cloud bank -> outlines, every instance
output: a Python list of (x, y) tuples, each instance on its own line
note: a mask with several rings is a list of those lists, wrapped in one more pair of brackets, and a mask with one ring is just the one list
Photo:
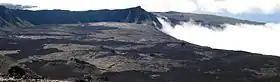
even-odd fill
[(206, 46), (218, 49), (234, 50), (249, 51), (247, 52), (259, 53), (269, 55), (273, 55), (280, 56), (280, 24), (266, 23), (268, 24), (263, 25), (259, 25), (241, 24), (235, 25), (225, 24), (225, 29), (221, 30), (210, 29), (206, 27), (200, 25), (196, 25), (191, 22), (184, 22), (180, 25), (177, 25), (173, 27), (167, 22), (160, 18), (158, 18), (163, 25), (162, 31), (178, 39), (186, 41), (195, 44), (203, 46)]
[(40, 7), (35, 9), (57, 9), (78, 10), (86, 10), (107, 9), (115, 9), (126, 8), (130, 7), (141, 6), (147, 10), (150, 11), (164, 12), (169, 11), (190, 12), (195, 12), (199, 11), (204, 12), (227, 12), (236, 14), (245, 13), (262, 13), (266, 14), (278, 12), (280, 9), (280, 0), (1, 0), (0, 3), (9, 3), (27, 5), (32, 5)]
[(5, 8), (13, 9), (17, 9), (24, 10), (25, 9), (36, 8), (36, 6), (23, 5), (19, 5), (7, 3), (0, 3), (0, 5), (7, 7)]

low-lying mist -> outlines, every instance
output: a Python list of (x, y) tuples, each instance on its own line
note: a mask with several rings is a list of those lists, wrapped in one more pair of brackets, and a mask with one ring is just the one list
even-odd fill
[[(273, 55), (280, 56), (280, 24), (266, 23), (268, 24), (262, 25), (238, 24), (236, 25), (224, 24), (225, 28), (223, 29), (210, 29), (209, 27), (205, 27), (201, 25), (195, 24), (191, 22), (183, 22), (179, 25), (171, 26), (170, 23), (161, 18), (157, 19), (161, 22), (163, 26), (161, 30), (166, 33), (178, 39), (186, 41), (195, 44), (203, 46), (207, 46), (212, 48), (230, 50), (239, 50), (244, 51), (269, 55)], [(210, 28), (214, 28), (216, 27), (212, 27)]]

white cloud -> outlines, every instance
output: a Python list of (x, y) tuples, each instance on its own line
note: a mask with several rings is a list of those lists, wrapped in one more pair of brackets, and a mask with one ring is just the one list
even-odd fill
[(280, 50), (279, 52), (280, 46), (280, 22), (279, 24), (269, 23), (265, 25), (257, 25), (243, 24), (235, 25), (225, 24), (225, 29), (223, 30), (215, 30), (204, 27), (200, 25), (196, 25), (190, 22), (186, 22), (181, 25), (177, 25), (173, 27), (167, 22), (159, 18), (160, 21), (163, 25), (162, 31), (178, 39), (186, 41), (195, 44), (203, 46), (208, 46), (213, 48), (231, 50), (239, 50), (251, 52), (255, 53), (259, 53), (269, 55), (273, 55), (280, 56)]
[(252, 13), (259, 12), (268, 14), (269, 13), (273, 13), (279, 10), (280, 10), (280, 0), (1, 0), (0, 3), (10, 3), (28, 5), (38, 6), (42, 9), (58, 9), (79, 10), (85, 10), (94, 9), (92, 10), (101, 9), (116, 9), (132, 7), (140, 5), (144, 8), (149, 11), (162, 11), (160, 12), (169, 11), (192, 12), (194, 11), (213, 12), (223, 12), (225, 11), (236, 14), (239, 13)]

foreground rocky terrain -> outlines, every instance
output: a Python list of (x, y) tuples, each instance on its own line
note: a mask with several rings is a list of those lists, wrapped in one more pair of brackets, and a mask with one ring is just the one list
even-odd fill
[(234, 51), (218, 50), (200, 46), (177, 40), (155, 29), (151, 28), (152, 26), (140, 24), (105, 22), (103, 23), (91, 23), (84, 27), (73, 25), (56, 25), (46, 28), (43, 26), (37, 26), (41, 28), (18, 29), (20, 28), (8, 29), (1, 29), (3, 35), (1, 36), (0, 43), (1, 54), (5, 56), (7, 60), (6, 66), (20, 65), (32, 78), (43, 78), (61, 80), (69, 80), (90, 78), (95, 81), (124, 82), (186, 82), (184, 81), (194, 82), (254, 82), (258, 81), (263, 82), (278, 82), (280, 77), (279, 75), (280, 57), (268, 56), (238, 51)]
[[(280, 82), (280, 58), (278, 57), (245, 52), (241, 51), (234, 51), (214, 49), (207, 47), (200, 46), (186, 42), (178, 40), (160, 31), (158, 26), (160, 26), (154, 18), (152, 14), (145, 11), (139, 7), (123, 10), (117, 10), (124, 13), (118, 15), (127, 15), (127, 21), (118, 21), (124, 19), (120, 18), (108, 21), (107, 19), (94, 19), (98, 22), (91, 21), (87, 22), (75, 23), (70, 22), (65, 24), (42, 24), (27, 28), (0, 28), (0, 71), (3, 78), (5, 77), (9, 78), (13, 77), (18, 81), (25, 81), (37, 79), (37, 81), (42, 81), (46, 80), (53, 81), (73, 81), (110, 82)], [(23, 12), (32, 12), (30, 11), (19, 11), (16, 13)], [(127, 14), (127, 12), (133, 13), (135, 14)], [(135, 20), (141, 17), (141, 20)], [(26, 20), (23, 16), (23, 20)], [(60, 21), (65, 22), (65, 20)]]

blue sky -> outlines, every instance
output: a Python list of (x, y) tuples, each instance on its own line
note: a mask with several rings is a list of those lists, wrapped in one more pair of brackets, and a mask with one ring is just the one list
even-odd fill
[(26, 5), (37, 6), (39, 7), (32, 10), (49, 9), (61, 9), (77, 11), (87, 10), (110, 9), (119, 9), (140, 6), (148, 11), (157, 12), (177, 11), (180, 12), (195, 12), (199, 11), (203, 13), (207, 13), (225, 16), (228, 16), (236, 18), (249, 20), (269, 22), (280, 22), (279, 18), (280, 16), (280, 0), (0, 0), (0, 3), (6, 3)]
[(279, 24), (280, 20), (280, 13), (275, 13), (271, 14), (245, 14), (233, 15), (234, 17), (241, 18), (249, 20), (259, 21), (270, 22), (278, 22)]
[(277, 12), (269, 14), (257, 13), (244, 13), (240, 14), (224, 13), (206, 13), (208, 14), (212, 14), (222, 16), (226, 16), (236, 18), (238, 19), (249, 20), (261, 22), (265, 22), (269, 23), (267, 22), (272, 23), (272, 22), (275, 23), (279, 23), (280, 21), (280, 12)]

